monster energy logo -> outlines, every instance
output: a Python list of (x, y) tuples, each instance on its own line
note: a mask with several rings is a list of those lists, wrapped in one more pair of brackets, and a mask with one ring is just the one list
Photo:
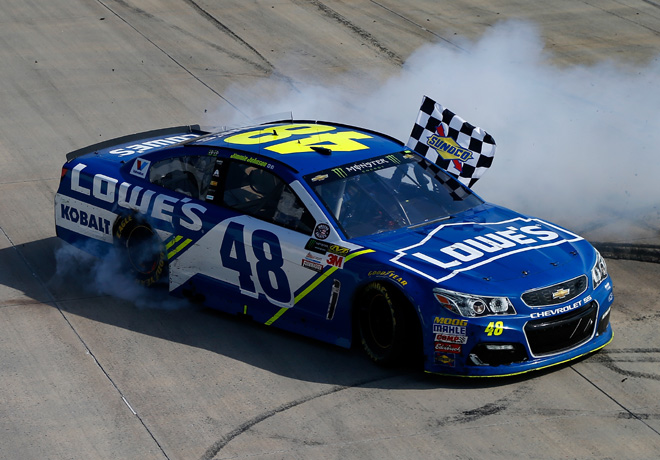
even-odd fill
[(396, 164), (400, 164), (402, 162), (394, 155), (388, 155), (384, 158), (386, 158), (392, 162)]
[(344, 170), (343, 168), (335, 168), (331, 170), (334, 173), (339, 177), (341, 178), (345, 178), (349, 176), (348, 175)]

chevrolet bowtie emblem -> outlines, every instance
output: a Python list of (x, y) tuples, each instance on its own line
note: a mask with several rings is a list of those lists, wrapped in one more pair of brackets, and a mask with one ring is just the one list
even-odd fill
[(558, 289), (558, 290), (552, 293), (552, 298), (555, 299), (562, 299), (570, 294), (570, 289), (565, 289), (561, 288), (563, 289)]

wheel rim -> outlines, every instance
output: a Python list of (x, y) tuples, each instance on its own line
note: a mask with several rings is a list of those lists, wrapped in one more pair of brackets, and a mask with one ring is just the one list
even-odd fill
[(137, 225), (130, 233), (126, 241), (126, 247), (129, 261), (134, 270), (140, 274), (147, 275), (153, 272), (158, 267), (160, 249), (159, 244), (155, 239), (155, 235), (151, 228), (144, 225)]

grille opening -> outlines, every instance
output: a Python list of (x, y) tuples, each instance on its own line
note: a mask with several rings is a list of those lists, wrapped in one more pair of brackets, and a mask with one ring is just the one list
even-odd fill
[[(528, 306), (532, 307), (551, 306), (569, 301), (586, 291), (588, 284), (588, 280), (586, 275), (582, 275), (573, 279), (547, 287), (526, 292), (522, 294), (522, 299)], [(564, 296), (562, 291), (569, 291)]]
[(575, 347), (587, 341), (592, 337), (596, 324), (598, 304), (594, 301), (585, 306), (568, 313), (549, 318), (544, 318), (528, 322), (524, 328), (531, 351), (536, 356), (541, 356), (561, 352)]

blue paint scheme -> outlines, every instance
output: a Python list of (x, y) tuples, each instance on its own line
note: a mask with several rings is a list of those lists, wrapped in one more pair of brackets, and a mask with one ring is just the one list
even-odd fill
[[(402, 142), (372, 131), (332, 123), (297, 121), (271, 124), (220, 133), (209, 133), (188, 127), (140, 134), (100, 144), (68, 154), (55, 203), (57, 235), (65, 241), (99, 255), (111, 249), (117, 237), (107, 233), (109, 220), (111, 230), (119, 218), (138, 211), (167, 244), (171, 294), (202, 300), (212, 308), (249, 316), (256, 321), (346, 347), (354, 342), (352, 313), (359, 291), (376, 279), (401, 293), (418, 315), (423, 337), (425, 371), (436, 373), (473, 376), (511, 375), (564, 362), (606, 346), (613, 336), (607, 317), (613, 298), (609, 274), (594, 289), (592, 271), (600, 256), (586, 240), (553, 224), (492, 205), (471, 194), (474, 206), (439, 220), (392, 227), (387, 231), (350, 238), (319, 197), (314, 181), (327, 181), (328, 171), (390, 154), (409, 153), (395, 160), (424, 163), (418, 156), (413, 159)], [(158, 185), (148, 172), (162, 160), (187, 157), (220, 159), (226, 165), (233, 161), (256, 165), (275, 174), (294, 189), (315, 219), (319, 236), (309, 230), (291, 229), (213, 203), (209, 195), (196, 197)], [(589, 326), (594, 333), (564, 349), (533, 353), (525, 328), (534, 323), (550, 322), (576, 315), (592, 305), (596, 308), (595, 317), (580, 320), (581, 327)], [(492, 298), (508, 298), (515, 313), (464, 317), (442, 306), (433, 290), (437, 288)], [(568, 301), (530, 308), (520, 297), (525, 292), (556, 285), (586, 274), (585, 291)], [(513, 362), (487, 366), (476, 352), (486, 344), (494, 349), (480, 356), (496, 356), (499, 346), (515, 345), (525, 356)], [(334, 286), (336, 295), (332, 319), (328, 319)], [(196, 254), (204, 254), (202, 268), (195, 266)], [(303, 150), (307, 151), (279, 153), (271, 148)], [(327, 245), (335, 245), (340, 254), (329, 253)], [(328, 236), (323, 233), (325, 223), (331, 227)], [(564, 295), (558, 287), (551, 295)]]

